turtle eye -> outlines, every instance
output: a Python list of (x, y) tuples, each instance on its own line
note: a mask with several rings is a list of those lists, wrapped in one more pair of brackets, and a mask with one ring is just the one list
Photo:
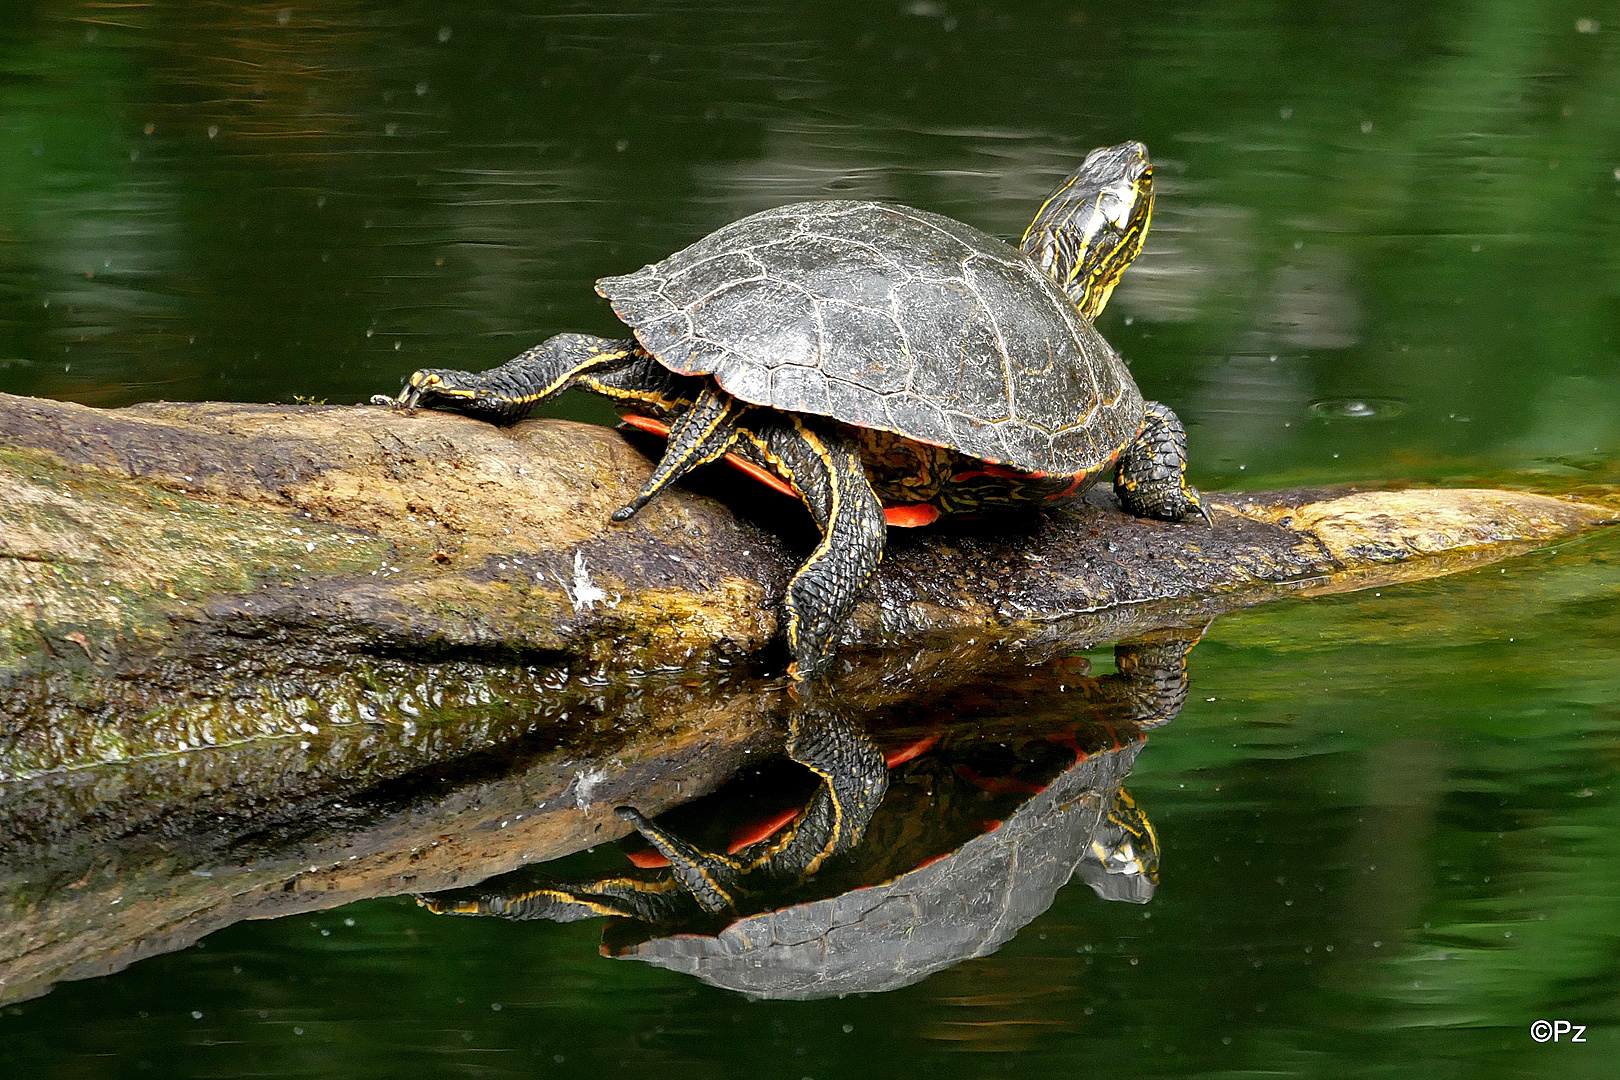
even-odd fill
[(1103, 217), (1116, 228), (1123, 231), (1127, 229), (1137, 201), (1134, 186), (1128, 183), (1119, 183), (1103, 189), (1099, 197), (1098, 208)]

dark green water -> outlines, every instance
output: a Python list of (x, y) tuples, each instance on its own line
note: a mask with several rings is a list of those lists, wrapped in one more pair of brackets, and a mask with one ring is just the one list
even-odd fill
[[(0, 389), (111, 406), (155, 398), (358, 401), (421, 366), (486, 367), (563, 328), (611, 334), (614, 320), (588, 283), (657, 258), (742, 213), (806, 197), (876, 197), (912, 203), (1015, 238), (1049, 187), (1091, 146), (1136, 137), (1153, 151), (1160, 199), (1148, 245), (1100, 323), (1144, 388), (1189, 421), (1195, 482), (1208, 489), (1376, 479), (1507, 482), (1560, 490), (1616, 479), (1620, 434), (1620, 12), (1612, 3), (1265, 4), (791, 3), (112, 5), (0, 3)], [(10, 1076), (264, 1076), (931, 1075), (1606, 1077), (1620, 1072), (1620, 542), (1600, 536), (1450, 579), (1254, 610), (1220, 619), (1192, 655), (1192, 701), (1142, 752), (1129, 785), (1164, 843), (1161, 888), (1147, 907), (1104, 903), (1077, 884), (1000, 952), (887, 995), (805, 1003), (750, 1001), (681, 976), (597, 956), (598, 928), (433, 918), (402, 898), (225, 930), (192, 947), (0, 1012), (0, 1073)], [(1536, 1019), (1585, 1025), (1585, 1044), (1533, 1042)], [(583, 398), (570, 415), (609, 415)]]

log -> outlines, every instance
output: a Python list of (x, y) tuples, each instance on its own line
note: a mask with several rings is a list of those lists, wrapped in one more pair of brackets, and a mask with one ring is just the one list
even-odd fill
[[(0, 902), (10, 914), (0, 938), (0, 1001), (36, 995), (58, 980), (107, 972), (240, 919), (332, 906), (362, 897), (450, 888), (622, 834), (611, 807), (631, 799), (649, 815), (714, 789), (751, 756), (778, 750), (788, 699), (776, 616), (785, 583), (816, 537), (798, 504), (716, 468), (619, 526), (607, 521), (648, 476), (646, 450), (611, 429), (545, 419), (501, 429), (450, 414), (320, 405), (152, 404), (110, 411), (0, 394)], [(1518, 492), (1306, 490), (1213, 495), (1214, 526), (1146, 522), (1121, 513), (1105, 492), (1076, 507), (1016, 519), (891, 532), (890, 551), (845, 633), (834, 681), (855, 710), (874, 718), (919, 698), (985, 699), (1044, 660), (1271, 599), (1369, 587), (1474, 567), (1614, 520), (1616, 505)]]
[[(623, 526), (607, 522), (647, 476), (648, 458), (612, 429), (541, 419), (502, 429), (447, 413), (404, 414), (380, 407), (153, 404), (110, 410), (0, 395), (0, 734), (0, 781), (212, 747), (368, 728), (403, 717), (434, 725), (501, 703), (556, 698), (551, 689), (676, 667), (717, 666), (768, 674), (781, 667), (776, 616), (785, 583), (816, 537), (807, 517), (785, 496), (710, 477), (731, 503), (687, 490), (670, 492)], [(891, 532), (890, 551), (844, 634), (845, 651), (949, 637), (1027, 650), (1082, 638), (1103, 641), (1281, 596), (1356, 588), (1464, 569), (1612, 520), (1614, 507), (1519, 492), (1294, 490), (1212, 497), (1215, 526), (1150, 522), (1120, 513), (1108, 496), (1024, 520)]]

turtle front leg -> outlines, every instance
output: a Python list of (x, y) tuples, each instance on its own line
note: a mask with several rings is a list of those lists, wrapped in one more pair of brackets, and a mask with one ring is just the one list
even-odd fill
[(789, 647), (793, 658), (789, 673), (797, 680), (807, 680), (827, 666), (833, 656), (836, 638), (881, 560), (887, 537), (885, 513), (868, 479), (856, 443), (839, 431), (793, 414), (757, 414), (766, 417), (761, 423), (745, 425), (743, 434), (799, 493), (824, 536), (820, 543), (790, 581), (784, 603)]
[(641, 351), (633, 339), (612, 340), (583, 334), (559, 334), (495, 368), (479, 373), (448, 369), (421, 369), (412, 374), (398, 397), (375, 395), (371, 403), (409, 409), (423, 406), (453, 410), (498, 424), (515, 423), (539, 403), (577, 384), (614, 400), (641, 403), (663, 411), (689, 400), (680, 384), (692, 381), (673, 374)]
[(678, 916), (690, 908), (690, 898), (680, 890), (678, 883), (667, 878), (639, 878), (623, 877), (576, 883), (551, 883), (529, 888), (486, 888), (477, 892), (462, 890), (417, 896), (417, 903), (435, 914), (482, 915), (518, 920), (543, 920), (571, 922), (598, 916), (633, 918), (653, 923)]
[(1158, 402), (1147, 402), (1141, 430), (1135, 442), (1122, 452), (1116, 472), (1115, 491), (1127, 511), (1137, 516), (1178, 522), (1197, 511), (1210, 524), (1210, 517), (1201, 494), (1186, 481), (1187, 447), (1185, 428), (1173, 411)]

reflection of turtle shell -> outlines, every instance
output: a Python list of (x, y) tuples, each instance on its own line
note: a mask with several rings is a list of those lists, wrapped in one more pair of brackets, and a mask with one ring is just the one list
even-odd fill
[(1116, 794), (1142, 743), (1135, 742), (1117, 751), (1093, 754), (1061, 775), (996, 829), (976, 837), (949, 854), (884, 883), (739, 919), (715, 935), (679, 934), (617, 945), (613, 953), (689, 974), (714, 985), (765, 998), (806, 999), (901, 988), (966, 959), (991, 953), (1044, 911), (1091, 852), (1095, 832), (1106, 827)]

